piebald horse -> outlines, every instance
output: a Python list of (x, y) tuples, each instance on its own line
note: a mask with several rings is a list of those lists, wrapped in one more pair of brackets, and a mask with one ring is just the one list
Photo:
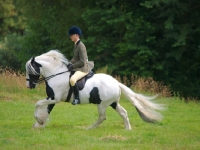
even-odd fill
[[(126, 86), (118, 81), (110, 75), (104, 74), (98, 73), (100, 74), (95, 74), (87, 80), (83, 89), (79, 91), (79, 93), (81, 104), (85, 104), (92, 103), (97, 105), (98, 111), (99, 116), (97, 121), (92, 125), (87, 128), (90, 129), (98, 127), (106, 118), (106, 107), (110, 106), (121, 116), (124, 122), (125, 128), (126, 129), (131, 131), (131, 127), (127, 113), (127, 111), (119, 104), (121, 92), (125, 95), (136, 109), (142, 119), (146, 122), (153, 123), (161, 121), (163, 117), (159, 111), (164, 108), (162, 104), (155, 103), (154, 100), (156, 96), (151, 97), (136, 93)], [(64, 55), (57, 50), (50, 50), (50, 51), (39, 56), (33, 57), (26, 63), (26, 83), (27, 87), (31, 89), (35, 88), (37, 83), (44, 81), (46, 85), (47, 98), (37, 101), (35, 107), (34, 116), (36, 120), (33, 126), (35, 128), (39, 128), (44, 127), (47, 122), (49, 116), (55, 104), (63, 101), (64, 103), (69, 95), (70, 87), (69, 82), (69, 78), (70, 72), (66, 66), (69, 62)], [(73, 96), (67, 101), (72, 103)]]

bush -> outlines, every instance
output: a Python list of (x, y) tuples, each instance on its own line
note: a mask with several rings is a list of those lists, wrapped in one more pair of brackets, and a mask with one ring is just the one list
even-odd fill
[(6, 68), (8, 66), (14, 70), (19, 70), (21, 68), (21, 64), (22, 58), (20, 58), (21, 43), (20, 42), (21, 38), (22, 37), (15, 34), (9, 34), (3, 39), (5, 40), (1, 42), (0, 51), (0, 65), (2, 68)]

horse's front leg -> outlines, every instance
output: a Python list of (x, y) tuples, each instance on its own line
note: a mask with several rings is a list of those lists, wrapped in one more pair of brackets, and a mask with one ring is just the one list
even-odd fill
[(36, 107), (35, 109), (34, 116), (36, 120), (35, 124), (32, 126), (35, 128), (41, 128), (45, 126), (48, 119), (48, 117), (53, 108), (55, 104), (55, 100), (50, 100), (44, 99), (46, 100), (41, 100), (36, 103)]
[(36, 105), (36, 107), (34, 113), (34, 117), (36, 120), (36, 121), (33, 126), (35, 128), (41, 128), (45, 127), (46, 123), (48, 119), (49, 114), (48, 113), (48, 108), (47, 110), (48, 105), (41, 105), (43, 106)]
[(37, 107), (37, 106), (41, 106), (45, 105), (54, 104), (58, 102), (56, 100), (52, 100), (51, 98), (48, 99), (47, 99), (36, 101), (38, 102), (34, 105)]

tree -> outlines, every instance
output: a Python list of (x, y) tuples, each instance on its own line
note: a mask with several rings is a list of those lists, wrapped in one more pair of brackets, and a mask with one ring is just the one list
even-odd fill
[(52, 49), (58, 49), (62, 52), (68, 57), (72, 56), (72, 50), (73, 44), (70, 40), (68, 33), (68, 29), (73, 25), (77, 25), (84, 30), (84, 24), (81, 18), (81, 14), (84, 8), (81, 7), (82, 4), (80, 0), (73, 1), (69, 0), (50, 0), (52, 1), (46, 0), (41, 1), (35, 0), (30, 1), (22, 0), (18, 0), (18, 6), (24, 10), (27, 21), (27, 25), (26, 40), (25, 38), (27, 44), (25, 50), (25, 51), (29, 51), (29, 56), (38, 55), (44, 52), (48, 51)]
[(200, 67), (199, 63), (199, 46), (198, 37), (200, 36), (199, 31), (199, 11), (200, 3), (195, 0), (181, 0), (153, 0), (133, 1), (135, 2), (115, 0), (110, 1), (100, 0), (87, 10), (83, 17), (88, 26), (90, 36), (87, 37), (87, 45), (90, 45), (89, 50), (90, 52), (94, 51), (93, 55), (99, 66), (106, 64), (117, 74), (128, 75), (133, 74), (141, 76), (151, 76), (156, 80), (164, 82), (167, 85), (171, 86), (172, 90), (184, 97), (200, 97), (200, 93), (198, 91), (200, 85), (199, 72)]
[(25, 17), (22, 15), (20, 10), (16, 8), (16, 2), (13, 0), (2, 0), (4, 1), (0, 1), (0, 66), (3, 67), (9, 67), (15, 70), (17, 70), (20, 68), (21, 68), (20, 58), (17, 58), (18, 55), (16, 55), (21, 45), (19, 41), (21, 35), (23, 35), (25, 28)]
[(110, 70), (112, 70), (113, 74), (130, 76), (132, 74), (144, 77), (153, 77), (155, 80), (164, 82), (164, 84), (170, 86), (172, 90), (184, 97), (200, 97), (199, 87), (200, 85), (199, 73), (200, 65), (200, 48), (198, 40), (200, 36), (199, 18), (200, 12), (200, 2), (193, 0), (136, 0), (132, 1), (126, 0), (112, 0), (108, 1), (104, 0), (95, 1), (89, 0), (84, 1), (78, 0), (74, 1), (68, 0), (45, 0), (41, 1), (35, 0), (30, 1), (22, 0), (17, 0), (16, 5), (21, 11), (26, 18), (26, 32), (20, 40), (22, 44), (21, 49), (17, 48), (17, 54), (23, 62), (22, 65), (32, 56), (38, 55), (51, 49), (59, 49), (69, 58), (71, 57), (73, 44), (68, 38), (68, 29), (73, 25), (77, 25), (83, 30), (83, 40), (87, 48), (89, 60), (95, 60), (95, 68), (103, 67), (107, 65)]
[(170, 85), (174, 91), (178, 92), (181, 96), (186, 97), (196, 97), (200, 98), (199, 88), (200, 84), (199, 76), (200, 74), (198, 70), (200, 69), (199, 59), (200, 53), (198, 38), (200, 35), (200, 29), (198, 25), (200, 22), (198, 18), (200, 17), (200, 3), (195, 0), (174, 0), (167, 0), (165, 1), (161, 0), (156, 1), (145, 1), (142, 5), (148, 10), (149, 14), (148, 20), (155, 25), (156, 31), (154, 34), (156, 37), (156, 48), (158, 53), (158, 57), (161, 59), (162, 69), (154, 72), (154, 79), (161, 80)]
[(96, 68), (104, 66), (108, 64), (110, 69), (111, 69), (116, 73), (119, 68), (121, 64), (122, 63), (120, 59), (114, 59), (115, 55), (119, 54), (119, 51), (118, 44), (122, 42), (123, 40), (124, 33), (126, 30), (126, 26), (125, 22), (130, 19), (131, 15), (131, 13), (127, 13), (123, 6), (124, 2), (125, 1), (110, 0), (112, 1), (99, 0), (101, 1), (95, 2), (94, 2), (92, 6), (88, 9), (85, 12), (82, 16), (84, 20), (87, 25), (87, 38), (85, 41), (88, 46), (87, 49), (90, 57), (94, 60), (95, 60), (95, 66)]
[(20, 14), (22, 13), (18, 10), (16, 10), (15, 3), (13, 0), (3, 0), (5, 1), (0, 1), (0, 38), (4, 38), (7, 34), (12, 33), (23, 34), (25, 27), (24, 19), (26, 19)]

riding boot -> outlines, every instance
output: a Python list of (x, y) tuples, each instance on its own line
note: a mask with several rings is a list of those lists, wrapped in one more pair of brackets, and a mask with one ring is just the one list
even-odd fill
[(79, 90), (77, 84), (73, 85), (75, 86), (72, 86), (74, 94), (74, 99), (72, 103), (74, 105), (80, 104), (79, 94)]

